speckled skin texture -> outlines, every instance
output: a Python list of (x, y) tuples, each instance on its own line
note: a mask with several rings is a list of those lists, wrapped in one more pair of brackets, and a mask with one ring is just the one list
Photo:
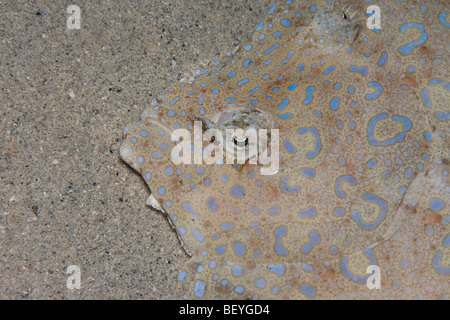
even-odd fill
[[(152, 193), (149, 204), (166, 214), (191, 258), (178, 278), (187, 298), (343, 299), (440, 299), (448, 299), (450, 262), (449, 241), (449, 147), (448, 7), (447, 1), (377, 1), (382, 13), (381, 30), (370, 30), (366, 25), (366, 8), (371, 3), (356, 1), (282, 1), (271, 7), (268, 14), (248, 41), (198, 72), (198, 76), (189, 78), (164, 90), (142, 114), (139, 121), (126, 128), (120, 156), (143, 176)], [(221, 116), (230, 111), (242, 110), (235, 125), (245, 126), (250, 106), (259, 109), (264, 120), (270, 112), (280, 133), (280, 165), (278, 173), (269, 176), (260, 174), (260, 165), (174, 164), (170, 155), (175, 144), (171, 139), (172, 131), (181, 128), (192, 130), (194, 118), (219, 127)], [(366, 284), (370, 264), (381, 269), (381, 289), (369, 289)]]

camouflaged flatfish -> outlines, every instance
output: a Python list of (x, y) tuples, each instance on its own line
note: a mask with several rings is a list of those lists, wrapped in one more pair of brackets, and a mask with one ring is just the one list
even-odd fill
[[(126, 128), (120, 154), (127, 163), (142, 175), (152, 193), (148, 203), (168, 216), (190, 258), (178, 279), (188, 299), (318, 299), (448, 299), (450, 263), (450, 188), (449, 184), (450, 140), (450, 87), (448, 71), (450, 17), (448, 0), (306, 1), (284, 0), (272, 6), (249, 40), (234, 52), (209, 65), (189, 81), (182, 81), (169, 88), (142, 113), (139, 121)], [(244, 149), (250, 145), (249, 137), (240, 140), (226, 134), (226, 129), (238, 129), (268, 133), (261, 141), (268, 145), (257, 152), (267, 152), (265, 159), (279, 155), (277, 170), (267, 175), (269, 163), (246, 157), (244, 164), (227, 161), (233, 149), (231, 142)], [(213, 164), (193, 162), (200, 149), (211, 156), (220, 155)], [(172, 136), (178, 132), (190, 133), (193, 138), (176, 141)], [(211, 129), (222, 135), (196, 137)], [(184, 156), (191, 159), (191, 163), (178, 161)], [(182, 141), (191, 149), (180, 148)]]

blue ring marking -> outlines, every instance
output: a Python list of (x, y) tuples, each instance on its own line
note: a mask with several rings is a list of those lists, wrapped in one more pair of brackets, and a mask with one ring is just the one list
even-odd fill
[(379, 61), (378, 64), (381, 66), (385, 65), (387, 63), (387, 59), (388, 57), (386, 52), (383, 52), (382, 56)]
[(331, 66), (323, 72), (323, 74), (327, 75), (335, 69), (335, 66), (333, 65)]
[(185, 211), (189, 212), (191, 215), (193, 219), (199, 219), (199, 216), (195, 214), (195, 213), (190, 203), (186, 202), (182, 204), (182, 209)]
[(282, 103), (278, 106), (278, 108), (280, 111), (284, 109), (284, 107), (285, 107), (289, 104), (290, 100), (286, 98), (287, 99), (284, 99)]
[(272, 47), (266, 50), (265, 53), (267, 55), (269, 54), (276, 49), (279, 48), (280, 45), (277, 43), (275, 43)]
[(450, 26), (450, 24), (445, 21), (445, 17), (447, 16), (447, 13), (441, 13), (439, 17), (440, 21), (445, 27), (449, 28)]
[(143, 163), (144, 159), (142, 156), (138, 156), (137, 158), (137, 162), (141, 164)]
[(367, 67), (360, 67), (352, 65), (352, 66), (349, 67), (349, 70), (353, 72), (359, 72), (361, 75), (366, 76), (368, 71)]
[(336, 111), (338, 109), (340, 100), (338, 97), (337, 97), (333, 98), (333, 99), (330, 104), (330, 108), (334, 111)]
[(341, 186), (344, 181), (348, 182), (353, 186), (357, 185), (356, 184), (356, 181), (354, 177), (349, 175), (345, 175), (338, 178), (336, 183), (336, 187), (335, 187), (337, 195), (341, 198), (347, 197), (346, 196), (346, 194), (341, 190)]
[(307, 153), (307, 157), (311, 159), (315, 157), (319, 152), (321, 149), (321, 143), (320, 139), (319, 134), (316, 128), (312, 127), (313, 128), (303, 128), (298, 130), (299, 135), (300, 134), (303, 134), (308, 132), (312, 132), (314, 135), (316, 140), (316, 144), (315, 148), (313, 152), (309, 152)]
[(303, 285), (300, 289), (301, 292), (305, 294), (308, 298), (314, 298), (316, 294), (316, 289), (308, 285)]
[(211, 269), (215, 269), (217, 265), (216, 262), (212, 261), (211, 263), (210, 261), (209, 268)]
[(429, 97), (429, 90), (430, 89), (426, 88), (422, 90), (421, 95), (423, 101), (427, 107), (431, 107), (431, 101)]
[(405, 46), (400, 48), (399, 51), (404, 54), (410, 54), (415, 46), (417, 46), (423, 43), (427, 40), (428, 36), (428, 35), (424, 30), (424, 28), (422, 24), (416, 23), (407, 23), (403, 25), (402, 25), (400, 29), (402, 33), (403, 32), (410, 27), (414, 26), (415, 27), (419, 28), (422, 32), (422, 38)]
[(379, 204), (381, 208), (381, 212), (378, 218), (375, 222), (367, 224), (363, 223), (360, 217), (360, 213), (357, 211), (352, 212), (352, 217), (357, 221), (360, 226), (366, 229), (371, 230), (372, 230), (378, 227), (381, 222), (385, 219), (387, 210), (387, 205), (385, 201), (381, 199), (370, 193), (366, 193), (363, 197), (365, 200)]
[(185, 281), (185, 280), (187, 273), (188, 272), (184, 271), (182, 272), (181, 272), (178, 278), (178, 281), (181, 282)]
[(440, 264), (443, 254), (441, 251), (438, 251), (435, 256), (435, 258), (433, 262), (434, 267), (436, 271), (440, 273), (445, 275), (450, 274), (450, 267), (448, 268), (444, 268), (440, 266)]
[(377, 163), (377, 159), (375, 158), (370, 159), (366, 164), (366, 167), (370, 169), (374, 168), (375, 167)]
[(237, 74), (234, 72), (230, 72), (228, 75), (228, 77), (233, 77)]
[[(395, 138), (389, 139), (384, 142), (380, 142), (376, 140), (373, 136), (374, 127), (375, 127), (377, 121), (387, 118), (389, 116), (385, 113), (381, 113), (370, 121), (369, 130), (369, 141), (372, 145), (377, 146), (384, 146), (391, 145), (397, 142), (402, 142), (405, 137), (405, 133), (403, 132), (397, 135)], [(412, 125), (411, 121), (407, 118), (399, 116), (393, 116), (394, 121), (401, 121), (405, 124), (403, 129), (405, 132), (409, 131)]]
[(281, 187), (283, 191), (289, 194), (294, 193), (296, 193), (300, 192), (300, 187), (289, 188), (287, 185), (287, 183), (289, 178), (290, 177), (286, 176), (281, 179)]
[(206, 289), (206, 285), (205, 282), (198, 280), (200, 281), (196, 281), (195, 286), (194, 293), (195, 291), (195, 296), (200, 299), (202, 298), (204, 294)]
[(238, 198), (242, 198), (245, 194), (243, 188), (240, 186), (239, 185), (235, 185), (231, 190), (232, 191), (230, 191), (232, 195)]
[[(349, 258), (345, 257), (341, 260), (341, 268), (345, 276), (351, 280), (356, 282), (363, 283), (367, 283), (367, 279), (372, 275), (368, 275), (367, 277), (359, 277), (355, 276), (349, 271), (347, 265), (348, 259)], [(372, 251), (370, 248), (363, 250), (363, 252), (370, 258), (372, 265), (378, 265), (378, 264)]]
[(441, 200), (436, 198), (431, 200), (430, 201), (430, 207), (432, 211), (437, 212), (441, 211), (445, 206), (445, 203)]
[(315, 208), (312, 207), (298, 213), (301, 218), (315, 218), (317, 213)]
[(207, 200), (207, 204), (209, 208), (212, 212), (214, 212), (218, 210), (218, 203), (217, 205), (216, 200), (215, 198), (211, 198)]
[(296, 149), (287, 138), (286, 140), (285, 138), (284, 142), (284, 146), (289, 152), (294, 153), (296, 152)]
[(283, 264), (280, 264), (276, 265), (270, 265), (268, 266), (268, 270), (274, 273), (278, 276), (281, 277), (285, 272), (285, 266)]
[(311, 102), (312, 98), (312, 92), (314, 92), (315, 88), (314, 86), (311, 86), (307, 88), (307, 96), (303, 103), (305, 104), (309, 104)]
[(377, 92), (374, 92), (376, 93), (366, 95), (365, 99), (372, 100), (378, 98), (382, 92), (383, 88), (382, 87), (379, 83), (375, 82), (371, 82), (367, 85), (377, 88)]
[(313, 246), (320, 242), (320, 238), (319, 234), (313, 231), (310, 231), (310, 234), (309, 234), (311, 242), (302, 247), (302, 253), (304, 254), (308, 254), (311, 250)]
[(275, 232), (275, 235), (277, 239), (275, 250), (278, 255), (286, 255), (288, 254), (288, 250), (284, 248), (283, 249), (282, 243), (282, 239), (281, 241), (282, 236), (286, 235), (287, 231), (286, 227), (285, 226), (281, 226), (277, 228)]
[(197, 240), (198, 241), (201, 243), (205, 242), (204, 241), (204, 236), (196, 229), (195, 228), (192, 232), (192, 234)]
[(233, 243), (233, 247), (234, 251), (237, 256), (244, 256), (246, 253), (245, 247), (239, 242), (238, 243), (237, 241)]

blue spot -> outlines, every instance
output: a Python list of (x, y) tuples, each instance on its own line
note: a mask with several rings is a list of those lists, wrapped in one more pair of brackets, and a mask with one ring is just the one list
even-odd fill
[(243, 61), (243, 65), (244, 67), (248, 67), (250, 65), (251, 61), (250, 59), (247, 59)]
[(256, 29), (257, 31), (262, 30), (264, 22), (265, 21), (261, 21), (259, 25), (258, 25)]
[[(180, 98), (179, 97), (176, 97), (171, 101), (169, 103), (172, 107)], [(170, 115), (168, 112), (169, 116), (170, 116)]]
[(274, 206), (269, 209), (269, 214), (272, 215), (276, 215), (280, 214), (280, 207), (277, 205)]
[(288, 89), (289, 91), (293, 91), (298, 85), (297, 84), (293, 84), (289, 86)]
[(228, 77), (233, 77), (237, 74), (234, 72), (230, 72), (228, 75)]
[(226, 248), (224, 245), (221, 245), (217, 247), (216, 252), (219, 256), (220, 255), (224, 253)]
[(200, 299), (202, 298), (204, 294), (206, 289), (206, 285), (205, 282), (201, 281), (197, 281), (195, 284), (195, 290), (194, 288), (195, 296)]
[(234, 277), (241, 277), (243, 275), (243, 271), (242, 267), (238, 266), (239, 265), (234, 265), (232, 268), (232, 273)]
[(310, 231), (310, 238), (311, 242), (303, 247), (302, 249), (302, 253), (307, 254), (309, 253), (313, 246), (320, 242), (320, 238), (319, 234), (313, 231)]
[(311, 102), (312, 98), (312, 93), (315, 89), (315, 87), (313, 86), (311, 86), (307, 88), (307, 96), (303, 103), (305, 104), (309, 104)]
[(238, 198), (242, 198), (244, 195), (244, 191), (242, 187), (238, 185), (234, 186), (231, 190), (231, 194), (236, 197)]
[(158, 194), (163, 195), (165, 194), (165, 188), (164, 187), (160, 187), (158, 190)]
[(225, 174), (223, 174), (222, 177), (222, 181), (223, 183), (227, 183), (228, 179), (228, 176)]
[(383, 52), (382, 56), (379, 61), (378, 64), (381, 66), (386, 64), (387, 60), (387, 53), (385, 52)]
[(229, 222), (227, 223), (223, 223), (220, 228), (223, 231), (229, 231), (233, 229), (234, 228), (234, 224), (233, 222)]
[(315, 218), (317, 213), (315, 208), (314, 210), (312, 207), (298, 213), (301, 218)]
[(285, 272), (285, 268), (283, 264), (280, 264), (276, 265), (270, 265), (268, 266), (268, 270), (276, 274), (277, 276), (281, 277)]
[(367, 168), (371, 169), (374, 168), (377, 163), (377, 159), (375, 158), (373, 158), (366, 163)]
[(367, 67), (361, 67), (353, 66), (354, 65), (350, 66), (349, 70), (354, 72), (358, 72), (362, 74), (360, 75), (366, 76), (367, 74)]
[(204, 241), (204, 237), (203, 235), (199, 233), (199, 231), (195, 229), (195, 230), (192, 231), (192, 234), (194, 237), (195, 238), (201, 243), (205, 242)]
[(450, 112), (446, 112), (444, 113), (440, 112), (436, 112), (435, 115), (438, 119), (443, 121), (450, 120)]
[(288, 104), (289, 104), (290, 100), (288, 99), (284, 99), (283, 101), (278, 107), (279, 110), (283, 110), (284, 107)]
[(303, 128), (298, 130), (299, 134), (303, 134), (308, 132), (312, 132), (314, 135), (316, 139), (316, 144), (315, 149), (313, 152), (309, 152), (307, 153), (307, 157), (310, 159), (314, 158), (318, 154), (321, 149), (321, 143), (319, 135), (317, 129), (313, 127), (314, 128)]
[(272, 47), (266, 50), (265, 53), (266, 55), (269, 54), (280, 46), (278, 43), (275, 43)]
[(422, 90), (422, 99), (427, 107), (431, 107), (431, 101), (429, 97), (429, 90), (430, 89), (426, 88)]
[(269, 14), (270, 14), (274, 13), (274, 9), (275, 11), (276, 4), (272, 6), (268, 13)]
[(338, 97), (337, 97), (333, 98), (333, 99), (330, 104), (331, 109), (335, 111), (338, 109), (340, 100)]
[(252, 45), (251, 44), (247, 44), (244, 49), (247, 51), (250, 51), (252, 49)]
[(273, 37), (278, 38), (280, 35), (281, 37), (282, 32), (278, 31), (274, 33), (273, 36)]
[(151, 179), (151, 175), (148, 171), (145, 175), (145, 177), (148, 181), (149, 180)]
[(242, 286), (238, 286), (235, 288), (235, 292), (239, 294), (243, 294), (244, 292), (244, 288)]
[(250, 95), (256, 92), (262, 88), (259, 87), (254, 88), (252, 91), (251, 90), (248, 94)]
[(219, 90), (217, 89), (213, 89), (212, 92), (214, 94), (218, 94), (219, 92)]
[(288, 151), (293, 153), (297, 151), (296, 150), (294, 146), (292, 145), (288, 139), (285, 139), (284, 142), (284, 146)]
[(288, 54), (286, 58), (287, 59), (282, 60), (282, 63), (286, 64), (292, 57), (295, 53), (295, 51), (291, 50)]
[(438, 212), (442, 210), (445, 206), (445, 204), (442, 200), (438, 199), (432, 199), (430, 202), (430, 206), (431, 208), (434, 212)]
[(385, 201), (381, 199), (370, 193), (366, 193), (363, 197), (365, 200), (379, 204), (381, 209), (381, 213), (376, 221), (372, 223), (366, 224), (361, 220), (359, 212), (355, 211), (352, 213), (352, 217), (357, 221), (360, 226), (366, 229), (371, 230), (375, 229), (385, 218), (387, 210), (387, 205)]
[(314, 298), (316, 294), (316, 292), (314, 288), (310, 286), (306, 285), (303, 285), (300, 289), (301, 292), (305, 294), (308, 298)]
[(331, 66), (323, 72), (325, 75), (329, 74), (331, 72), (335, 69), (335, 66), (333, 65)]
[(424, 30), (424, 28), (422, 24), (416, 23), (407, 23), (403, 25), (402, 25), (400, 29), (402, 33), (403, 32), (410, 27), (414, 26), (415, 27), (419, 28), (422, 32), (422, 38), (417, 41), (410, 43), (409, 44), (405, 46), (400, 48), (399, 51), (404, 54), (408, 54), (411, 53), (414, 47), (423, 43), (427, 40), (428, 35)]
[(210, 198), (207, 202), (207, 204), (210, 210), (214, 212), (218, 210), (218, 206), (216, 202), (215, 203), (216, 199), (214, 198)]
[(236, 255), (241, 256), (245, 255), (246, 253), (245, 247), (239, 242), (238, 243), (237, 241), (233, 243), (233, 248)]
[(138, 140), (134, 137), (133, 136), (130, 140), (132, 143), (136, 143), (137, 141)]
[(299, 65), (297, 69), (298, 72), (301, 72), (304, 68), (304, 64), (303, 63)]
[(334, 215), (339, 217), (345, 214), (345, 209), (341, 208), (335, 208), (334, 211)]
[(281, 237), (285, 235), (287, 231), (285, 226), (281, 226), (276, 229), (275, 234), (277, 241), (275, 249), (277, 254), (280, 255), (287, 255), (289, 251), (282, 247), (282, 244)]
[(281, 22), (282, 25), (286, 27), (292, 26), (291, 25), (291, 21), (288, 19), (282, 19)]
[(307, 176), (309, 178), (313, 179), (315, 176), (315, 171), (314, 169), (304, 168), (305, 169), (300, 169), (300, 173), (303, 175)]
[(137, 162), (141, 164), (143, 163), (144, 159), (142, 156), (138, 156), (137, 158)]
[(199, 217), (200, 216), (196, 215), (190, 203), (186, 202), (182, 204), (182, 209), (190, 213), (193, 219), (198, 219)]
[(146, 130), (142, 130), (141, 129), (140, 134), (142, 137), (145, 137), (149, 134), (148, 133)]
[(356, 182), (355, 178), (349, 175), (345, 175), (338, 178), (336, 184), (336, 192), (339, 197), (342, 198), (346, 197), (346, 194), (341, 190), (341, 186), (344, 181), (348, 182), (353, 186), (357, 185), (356, 184)]
[(246, 78), (242, 80), (237, 83), (239, 86), (240, 86), (246, 83), (247, 81), (248, 83), (248, 79)]
[(258, 278), (254, 283), (255, 287), (258, 288), (262, 289), (265, 288), (266, 284), (265, 280), (263, 279), (265, 278)]
[(185, 280), (187, 273), (188, 272), (184, 271), (182, 272), (181, 272), (178, 278), (179, 283), (180, 282), (183, 282)]

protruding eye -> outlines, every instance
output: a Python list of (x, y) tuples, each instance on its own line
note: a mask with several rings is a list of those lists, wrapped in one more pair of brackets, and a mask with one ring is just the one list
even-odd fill
[(347, 15), (344, 11), (340, 11), (342, 15), (343, 18), (346, 19), (347, 19)]

